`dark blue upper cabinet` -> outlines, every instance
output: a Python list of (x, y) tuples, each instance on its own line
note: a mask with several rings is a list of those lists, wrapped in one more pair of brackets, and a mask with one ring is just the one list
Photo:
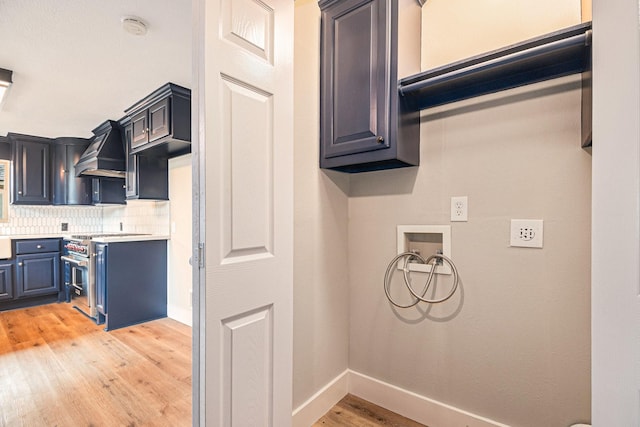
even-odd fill
[(67, 137), (54, 140), (52, 144), (53, 158), (53, 196), (52, 203), (55, 205), (90, 205), (92, 201), (91, 195), (92, 181), (91, 177), (76, 177), (75, 166), (86, 149), (89, 144), (89, 140), (82, 138), (76, 138)]
[(92, 202), (94, 205), (115, 204), (125, 204), (125, 180), (117, 178), (92, 178)]
[(168, 157), (165, 155), (159, 156), (144, 154), (134, 154), (132, 146), (133, 138), (133, 123), (126, 118), (121, 122), (126, 149), (126, 172), (125, 187), (127, 200), (168, 200)]
[(13, 200), (14, 204), (48, 205), (52, 203), (51, 195), (51, 139), (11, 133), (8, 136), (13, 145), (12, 156), (14, 171)]
[[(419, 165), (419, 113), (405, 105), (399, 96), (397, 84), (399, 73), (416, 73), (420, 68), (420, 28), (421, 10), (416, 0), (320, 0), (321, 12), (320, 139), (320, 167), (348, 172), (359, 172)], [(399, 14), (400, 7), (404, 13)]]
[(173, 157), (189, 153), (191, 149), (191, 90), (171, 83), (167, 83), (130, 107), (125, 112), (130, 119), (131, 133), (131, 139), (129, 143), (129, 154), (138, 154), (143, 153), (150, 156), (167, 157)]

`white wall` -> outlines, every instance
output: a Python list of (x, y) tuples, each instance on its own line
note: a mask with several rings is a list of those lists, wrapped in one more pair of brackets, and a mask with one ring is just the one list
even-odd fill
[[(563, 425), (590, 420), (590, 197), (591, 156), (580, 148), (580, 95), (578, 78), (570, 77), (435, 109), (422, 114), (421, 167), (338, 177), (317, 171), (317, 93), (319, 12), (315, 1), (296, 1), (296, 244), (294, 366), (294, 407), (340, 373), (344, 357), (342, 345), (349, 342), (348, 367), (354, 371), (499, 422), (518, 426)], [(423, 18), (423, 65), (430, 67), (580, 22), (580, 1), (545, 2), (532, 11), (530, 1), (426, 2)], [(383, 295), (382, 280), (387, 263), (395, 253), (395, 227), (399, 224), (448, 224), (450, 196), (469, 196), (469, 222), (452, 224), (452, 252), (462, 277), (462, 286), (455, 299), (444, 305), (399, 312), (393, 310)], [(541, 218), (545, 220), (545, 247), (541, 250), (508, 248), (510, 218)], [(348, 249), (337, 235), (346, 229), (348, 234)], [(340, 335), (339, 326), (349, 324), (349, 338)], [(344, 299), (349, 299), (348, 320), (344, 320)], [(348, 261), (348, 282), (344, 278), (344, 260)], [(495, 28), (493, 41), (482, 35)], [(348, 213), (344, 207), (344, 195), (348, 196)], [(348, 228), (341, 222), (348, 215)]]
[(349, 298), (347, 240), (347, 196), (342, 188), (348, 184), (348, 177), (338, 174), (331, 174), (333, 180), (319, 169), (318, 149), (319, 133), (319, 74), (319, 9), (315, 0), (297, 0), (295, 4), (294, 125), (294, 319), (294, 361), (293, 408), (298, 407), (326, 384), (348, 368), (348, 302)]
[(167, 316), (188, 325), (192, 325), (192, 268), (189, 262), (192, 252), (192, 179), (191, 154), (178, 157), (169, 160), (169, 175), (170, 221), (171, 239), (168, 243), (168, 296)]
[(427, 1), (423, 8), (422, 43), (422, 68), (427, 69), (487, 52), (567, 27), (579, 23), (581, 19), (580, 0), (538, 0), (534, 3), (522, 0), (481, 0), (477, 1), (459, 0)]
[[(465, 103), (447, 109), (431, 110), (422, 116), (421, 165), (417, 170), (376, 172), (351, 177), (349, 207), (350, 369), (487, 418), (513, 426), (563, 426), (590, 419), (590, 169), (591, 156), (580, 148), (580, 84), (574, 79), (563, 79)], [(396, 226), (402, 224), (448, 224), (451, 196), (469, 196), (469, 222), (452, 224), (452, 257), (462, 277), (462, 287), (453, 299), (440, 305), (395, 311), (387, 302), (381, 285), (386, 266), (396, 252)], [(511, 218), (544, 219), (544, 249), (509, 248), (509, 230)]]
[(593, 426), (640, 426), (638, 391), (640, 387), (640, 310), (638, 297), (640, 252), (639, 247), (639, 222), (640, 166), (639, 162), (640, 120), (640, 48), (638, 28), (638, 0), (593, 0), (593, 64), (593, 118), (593, 259), (592, 293), (593, 349)]

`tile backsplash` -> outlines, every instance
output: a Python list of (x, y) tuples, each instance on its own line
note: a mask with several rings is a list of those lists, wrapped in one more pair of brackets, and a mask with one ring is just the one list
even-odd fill
[[(158, 234), (168, 235), (170, 230), (169, 207), (169, 202), (165, 201), (158, 202), (152, 201), (129, 201), (127, 205), (107, 206), (31, 206), (9, 205), (9, 221), (5, 223), (0, 223), (0, 235), (28, 235), (47, 234), (119, 232), (121, 222), (123, 231), (128, 232)], [(62, 223), (68, 223), (68, 231), (62, 231)]]
[[(117, 232), (121, 231), (135, 233), (170, 235), (170, 205), (168, 201), (128, 201), (126, 206), (113, 206), (103, 207), (103, 217), (102, 215), (103, 232)], [(122, 231), (120, 228), (120, 223), (122, 223)]]

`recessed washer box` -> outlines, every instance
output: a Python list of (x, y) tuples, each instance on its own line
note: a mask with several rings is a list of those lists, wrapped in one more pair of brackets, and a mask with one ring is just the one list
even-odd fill
[[(416, 251), (425, 259), (432, 255), (440, 253), (451, 259), (451, 227), (447, 225), (397, 225), (397, 253)], [(431, 272), (432, 264), (427, 265), (416, 262), (410, 262), (408, 266), (409, 271), (424, 272)], [(452, 274), (451, 269), (448, 264), (440, 262), (435, 271), (436, 274)], [(403, 261), (398, 263), (397, 269), (402, 269)]]

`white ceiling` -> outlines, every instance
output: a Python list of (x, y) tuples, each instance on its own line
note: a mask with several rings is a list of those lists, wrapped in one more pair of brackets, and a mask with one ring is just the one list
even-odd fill
[[(191, 0), (0, 0), (0, 68), (13, 70), (13, 84), (0, 108), (0, 136), (11, 132), (50, 137), (68, 136), (87, 137), (92, 135), (91, 130), (107, 119), (117, 120), (124, 115), (124, 110), (166, 82), (172, 82), (191, 89)], [(125, 32), (121, 26), (121, 17), (130, 15), (139, 16), (149, 25), (146, 36), (135, 36)]]

